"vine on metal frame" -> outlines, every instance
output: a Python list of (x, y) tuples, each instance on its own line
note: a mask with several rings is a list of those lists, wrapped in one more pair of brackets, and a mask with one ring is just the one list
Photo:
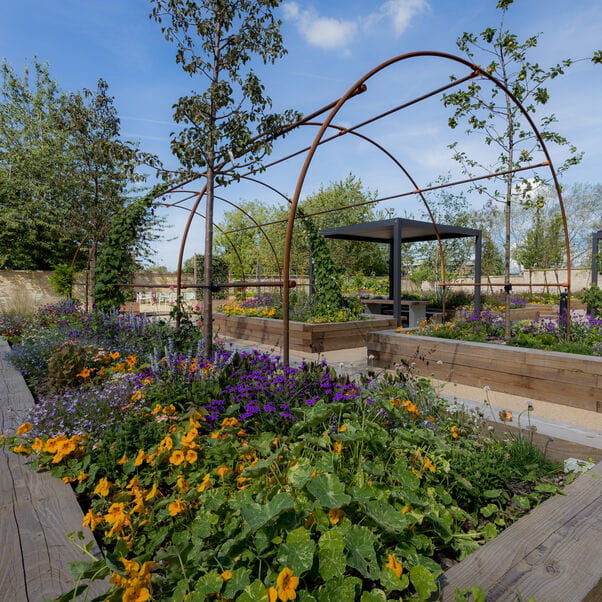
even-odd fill
[(169, 189), (174, 184), (162, 183), (156, 186), (144, 197), (126, 206), (113, 218), (109, 232), (106, 238), (100, 246), (95, 269), (95, 309), (107, 311), (121, 306), (126, 300), (126, 288), (118, 285), (126, 283), (134, 270), (134, 262), (132, 255), (140, 236), (146, 217), (156, 198)]
[(340, 267), (336, 265), (324, 238), (320, 234), (315, 224), (310, 218), (305, 216), (301, 209), (297, 209), (297, 214), (301, 219), (301, 223), (307, 238), (312, 257), (314, 268), (314, 293), (311, 312), (313, 318), (332, 316), (339, 312), (347, 312), (351, 311), (355, 313), (357, 309), (351, 301), (342, 295), (342, 281)]

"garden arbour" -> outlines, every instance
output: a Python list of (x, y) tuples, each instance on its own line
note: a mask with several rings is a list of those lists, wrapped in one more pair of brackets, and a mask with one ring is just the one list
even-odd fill
[[(268, 243), (280, 269), (279, 281), (258, 283), (246, 280), (229, 285), (241, 287), (257, 285), (278, 287), (282, 289), (283, 309), (282, 340), (284, 364), (289, 363), (289, 314), (290, 288), (296, 285), (290, 279), (291, 250), (295, 223), (300, 216), (298, 210), (306, 179), (319, 147), (349, 134), (369, 144), (387, 157), (406, 176), (413, 188), (408, 191), (303, 215), (306, 218), (335, 211), (341, 211), (362, 205), (376, 204), (388, 200), (401, 199), (418, 195), (422, 201), (433, 225), (439, 249), (442, 289), (454, 284), (447, 282), (444, 250), (433, 214), (425, 196), (427, 192), (474, 182), (506, 177), (516, 173), (545, 168), (549, 170), (557, 196), (563, 226), (567, 275), (566, 282), (557, 285), (566, 289), (570, 300), (571, 276), (571, 256), (567, 223), (560, 183), (545, 141), (529, 113), (516, 96), (502, 82), (480, 66), (455, 55), (432, 51), (419, 51), (396, 56), (378, 65), (355, 82), (339, 99), (284, 129), (274, 137), (282, 136), (302, 126), (319, 127), (311, 145), (257, 168), (251, 164), (236, 166), (236, 161), (243, 158), (245, 154), (223, 161), (216, 171), (221, 176), (255, 183), (285, 199), (289, 205), (288, 219), (253, 225), (223, 233), (227, 236), (246, 229), (258, 229), (268, 241), (269, 238), (263, 227), (286, 222), (286, 230), (283, 254), (279, 259), (272, 241)], [(513, 165), (508, 169), (422, 188), (395, 155), (374, 139), (355, 131), (367, 125), (475, 79), (480, 78), (499, 88), (519, 111), (530, 127), (544, 156), (544, 161), (527, 165)], [(359, 94), (367, 94), (367, 82), (382, 72), (406, 61), (428, 59), (444, 60), (468, 69), (469, 73), (425, 94), (401, 104), (350, 127), (337, 126), (333, 121), (345, 104)], [(187, 210), (189, 215), (182, 234), (178, 259), (176, 291), (179, 299), (183, 286), (181, 276), (184, 253), (194, 216), (202, 216), (198, 209), (206, 193), (206, 185), (194, 192), (186, 188), (205, 174), (197, 174), (180, 182), (162, 186), (145, 197), (151, 201), (161, 197), (185, 195), (165, 205)], [(258, 179), (257, 173), (304, 154), (305, 158), (298, 175), (293, 194), (291, 198), (267, 181)], [(216, 286), (207, 279), (199, 286), (211, 292)], [(235, 203), (222, 197), (216, 197), (236, 208)], [(184, 207), (182, 203), (194, 199), (191, 207)], [(99, 273), (106, 267), (99, 260)], [(322, 122), (316, 121), (320, 115), (327, 115)], [(261, 142), (261, 136), (257, 136), (251, 143)], [(336, 130), (333, 135), (325, 136), (330, 129)], [(213, 249), (206, 249), (205, 254), (212, 255)], [(120, 271), (113, 269), (113, 278)], [(513, 282), (507, 281), (506, 286), (511, 287)], [(119, 285), (114, 278), (113, 285)]]

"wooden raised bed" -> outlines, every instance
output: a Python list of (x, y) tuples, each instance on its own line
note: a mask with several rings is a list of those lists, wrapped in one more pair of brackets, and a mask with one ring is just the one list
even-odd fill
[(497, 344), (479, 343), (404, 334), (393, 331), (370, 332), (367, 342), (368, 366), (392, 369), (396, 363), (405, 362), (412, 364), (416, 373), (451, 382), (479, 387), (489, 386), (493, 390), (602, 413), (602, 357), (580, 355), (523, 348), (510, 347)]
[[(386, 317), (369, 317), (361, 321), (315, 324), (290, 321), (290, 349), (311, 353), (319, 353), (327, 351), (365, 346), (367, 334), (371, 331), (394, 327), (396, 323), (394, 318)], [(214, 328), (219, 335), (279, 346), (282, 342), (282, 321), (276, 319), (242, 316), (225, 315), (217, 312), (214, 316)]]
[(602, 464), (598, 464), (566, 488), (565, 495), (557, 495), (547, 500), (461, 562), (445, 572), (440, 581), (442, 602), (454, 602), (454, 591), (479, 586), (487, 592), (487, 600), (511, 602), (533, 598), (543, 602), (594, 602), (602, 600), (602, 556), (599, 552), (602, 535), (602, 499), (601, 490)]

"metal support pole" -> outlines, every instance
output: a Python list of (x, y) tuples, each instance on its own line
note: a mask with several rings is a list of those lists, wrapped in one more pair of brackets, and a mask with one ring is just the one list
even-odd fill
[(313, 255), (310, 247), (308, 251), (309, 258), (308, 263), (309, 291), (310, 303), (314, 302), (313, 301), (314, 291), (315, 282), (314, 265)]
[(481, 233), (475, 236), (475, 250), (474, 273), (474, 280), (475, 284), (474, 291), (474, 311), (480, 313), (482, 308), (481, 295), (481, 279), (482, 247), (482, 235)]
[(397, 219), (394, 222), (393, 256), (393, 292), (394, 308), (393, 315), (397, 322), (397, 326), (401, 326), (401, 307), (400, 303), (401, 299), (401, 249), (402, 231), (401, 220)]
[(394, 297), (394, 270), (393, 266), (394, 262), (394, 244), (392, 240), (389, 244), (389, 255), (388, 270), (389, 288), (389, 292), (388, 297), (391, 301)]

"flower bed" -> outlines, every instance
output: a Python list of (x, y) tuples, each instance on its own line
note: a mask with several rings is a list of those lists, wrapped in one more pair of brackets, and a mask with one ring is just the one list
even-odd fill
[[(424, 380), (384, 378), (357, 384), (337, 376), (323, 364), (286, 368), (266, 354), (218, 352), (211, 361), (174, 349), (162, 356), (131, 353), (124, 345), (94, 350), (92, 342), (85, 347), (84, 364), (40, 386), (42, 391), (56, 388), (54, 403), (41, 404), (14, 436), (2, 440), (16, 452), (29, 455), (34, 467), (45, 468), (75, 487), (85, 508), (84, 524), (95, 532), (105, 556), (74, 567), (82, 594), (87, 580), (110, 578), (106, 600), (200, 600), (216, 596), (237, 601), (342, 600), (429, 599), (437, 589), (436, 579), (447, 565), (465, 557), (531, 507), (559, 489), (548, 476), (558, 470), (524, 439), (501, 441), (480, 434), (478, 424), (468, 415), (450, 410)], [(89, 401), (106, 393), (110, 400), (101, 416)], [(64, 340), (48, 359), (74, 356)], [(57, 396), (65, 397), (68, 411), (56, 413)], [(128, 381), (132, 387), (113, 384)]]
[[(366, 342), (367, 332), (393, 327), (396, 323), (395, 319), (386, 317), (368, 317), (363, 320), (347, 322), (323, 323), (311, 323), (290, 321), (290, 348), (308, 353), (319, 353), (327, 351), (364, 346)], [(278, 347), (282, 342), (282, 320), (238, 315), (228, 315), (217, 312), (214, 316), (214, 327), (221, 336), (227, 336), (256, 342), (269, 344)]]
[(480, 387), (488, 386), (494, 390), (598, 412), (602, 411), (602, 358), (525, 348), (518, 348), (495, 344), (438, 338), (400, 333), (396, 331), (371, 332), (366, 343), (370, 367), (392, 368), (399, 363), (411, 364), (418, 374), (434, 377), (441, 380)]

